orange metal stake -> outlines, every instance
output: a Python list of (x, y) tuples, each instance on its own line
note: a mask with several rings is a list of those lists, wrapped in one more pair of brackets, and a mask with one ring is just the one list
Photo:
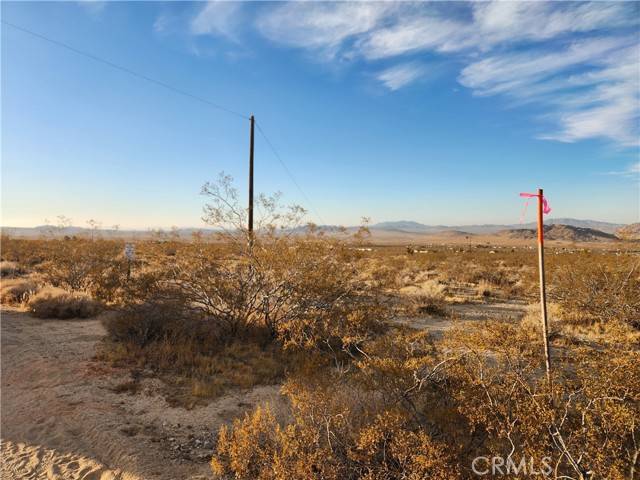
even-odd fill
[(543, 210), (543, 190), (538, 188), (538, 247), (539, 269), (540, 298), (541, 304), (541, 313), (542, 327), (544, 346), (546, 374), (548, 382), (550, 383), (550, 378), (551, 362), (548, 335), (548, 326), (546, 300), (545, 274), (544, 265), (544, 233)]

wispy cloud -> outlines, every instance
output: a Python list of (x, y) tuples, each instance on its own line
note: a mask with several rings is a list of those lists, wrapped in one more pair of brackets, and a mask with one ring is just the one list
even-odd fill
[(473, 25), (479, 45), (484, 48), (500, 44), (527, 41), (542, 41), (573, 33), (587, 32), (613, 28), (628, 25), (636, 20), (630, 15), (629, 7), (622, 2), (589, 2), (499, 1), (481, 2), (473, 5)]
[(156, 19), (153, 25), (153, 28), (156, 33), (165, 33), (172, 20), (172, 17), (166, 14), (160, 14)]
[(634, 37), (593, 38), (575, 42), (562, 49), (548, 50), (530, 50), (524, 53), (503, 53), (470, 63), (460, 73), (459, 82), (479, 95), (487, 96), (501, 94), (527, 102), (535, 102), (548, 112), (545, 116), (552, 123), (553, 133), (544, 134), (539, 138), (570, 142), (597, 137), (606, 138), (624, 146), (637, 145), (639, 138), (640, 73), (638, 63), (640, 49)]
[(260, 16), (256, 23), (258, 30), (267, 38), (277, 43), (300, 48), (314, 49), (321, 52), (327, 59), (335, 58), (341, 50), (348, 50), (346, 43), (375, 28), (389, 15), (399, 8), (391, 2), (341, 2), (333, 3), (317, 2), (293, 2), (281, 4)]
[(199, 35), (205, 35), (205, 34), (223, 37), (233, 40), (237, 40), (237, 33), (241, 18), (241, 12), (243, 8), (243, 2), (219, 1), (211, 1), (206, 3), (203, 7), (192, 20), (190, 24), (190, 30), (192, 34)]
[[(295, 2), (260, 5), (253, 21), (256, 31), (275, 44), (306, 50), (314, 53), (314, 58), (329, 62), (356, 59), (375, 70), (381, 60), (398, 59), (398, 64), (377, 73), (374, 77), (392, 91), (416, 81), (425, 73), (422, 56), (427, 55), (454, 60), (460, 66), (459, 83), (480, 96), (504, 96), (519, 104), (534, 103), (544, 114), (535, 117), (542, 120), (547, 132), (538, 138), (567, 142), (593, 138), (604, 138), (622, 146), (637, 145), (640, 137), (639, 117), (640, 72), (638, 68), (640, 16), (640, 2), (517, 2), (493, 1), (462, 3), (436, 2)], [(203, 6), (191, 23), (191, 33), (234, 37), (239, 21), (241, 4), (210, 2)], [(246, 17), (243, 24), (251, 24)]]
[(625, 170), (619, 171), (614, 171), (606, 172), (606, 175), (611, 175), (627, 177), (636, 179), (640, 178), (640, 160), (628, 166)]
[(85, 11), (91, 15), (96, 16), (100, 15), (103, 12), (107, 5), (107, 0), (81, 0), (77, 2)]
[(384, 70), (378, 73), (377, 79), (382, 82), (384, 86), (393, 91), (397, 90), (413, 82), (422, 76), (425, 70), (424, 66), (418, 63), (412, 62), (409, 63), (401, 64)]
[(348, 2), (326, 3), (301, 2), (285, 3), (263, 13), (257, 22), (259, 30), (268, 38), (276, 42), (302, 48), (326, 49), (335, 53), (341, 49), (371, 59), (385, 58), (419, 51), (457, 52), (468, 50), (485, 51), (494, 47), (528, 41), (541, 41), (573, 33), (587, 32), (624, 26), (635, 23), (633, 6), (612, 2), (577, 3), (573, 2), (517, 2), (495, 1), (464, 4), (467, 11), (462, 14), (454, 9), (458, 6), (435, 2), (416, 3), (412, 2)]
[(605, 55), (628, 43), (623, 40), (608, 38), (597, 38), (574, 43), (564, 49), (544, 50), (529, 50), (524, 53), (504, 53), (488, 57), (471, 63), (462, 70), (459, 80), (461, 84), (470, 88), (480, 95), (492, 95), (498, 93), (527, 94), (519, 88), (528, 85), (534, 85), (542, 79), (550, 77), (581, 64), (601, 64)]

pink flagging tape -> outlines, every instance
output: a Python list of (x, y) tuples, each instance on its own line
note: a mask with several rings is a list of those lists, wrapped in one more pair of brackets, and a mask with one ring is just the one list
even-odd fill
[[(540, 195), (531, 193), (522, 192), (518, 195), (527, 199), (524, 205), (520, 218), (520, 224), (523, 223), (526, 212), (529, 202), (529, 198), (536, 198)], [(549, 206), (547, 199), (542, 195), (543, 210), (543, 214), (548, 214), (551, 212), (551, 208)]]

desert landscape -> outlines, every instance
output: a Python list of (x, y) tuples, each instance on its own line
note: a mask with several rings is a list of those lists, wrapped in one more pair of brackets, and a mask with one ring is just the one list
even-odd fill
[(479, 0), (475, 1), (103, 1), (0, 1), (0, 479), (16, 480), (640, 480), (640, 1)]
[[(545, 381), (539, 319), (535, 243), (527, 229), (500, 231), (493, 234), (392, 232), (413, 242), (394, 246), (384, 230), (363, 227), (340, 232), (315, 227), (249, 231), (239, 228), (186, 238), (164, 235), (135, 241), (102, 237), (100, 231), (66, 233), (63, 225), (38, 238), (2, 237), (2, 478), (119, 479), (298, 478), (472, 478), (471, 460), (483, 452), (512, 455), (518, 465), (524, 454), (553, 460), (553, 478), (580, 478), (585, 470), (599, 472), (595, 478), (632, 479), (639, 451), (637, 439), (640, 380), (640, 247), (625, 226), (623, 239), (607, 233), (563, 225), (551, 225), (547, 244), (552, 384)], [(225, 213), (226, 203), (213, 200), (216, 218)]]

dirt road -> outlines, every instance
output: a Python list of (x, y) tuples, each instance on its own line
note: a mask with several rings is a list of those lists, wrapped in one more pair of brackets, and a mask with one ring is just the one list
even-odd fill
[(524, 301), (507, 301), (481, 304), (473, 304), (469, 303), (448, 306), (452, 315), (448, 317), (442, 317), (435, 315), (426, 315), (414, 317), (399, 317), (392, 320), (395, 323), (405, 325), (413, 328), (427, 331), (436, 338), (440, 338), (447, 331), (451, 329), (455, 325), (470, 321), (498, 320), (503, 321), (519, 321), (526, 315), (528, 306)]
[(1, 411), (2, 463), (0, 471), (2, 480), (23, 479), (107, 480), (112, 479), (201, 479), (210, 477), (208, 463), (213, 447), (213, 434), (221, 424), (264, 400), (278, 400), (278, 388), (274, 386), (229, 394), (205, 406), (188, 410), (170, 407), (159, 393), (156, 382), (149, 380), (139, 394), (117, 393), (113, 388), (132, 379), (127, 371), (111, 369), (93, 360), (97, 344), (105, 334), (100, 320), (39, 320), (17, 311), (3, 310), (1, 322)]

